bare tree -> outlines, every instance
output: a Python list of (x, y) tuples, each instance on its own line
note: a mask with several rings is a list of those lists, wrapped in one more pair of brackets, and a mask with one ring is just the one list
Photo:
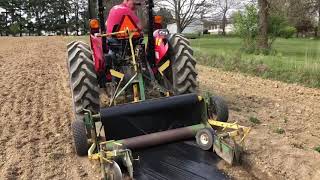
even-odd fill
[(166, 7), (172, 14), (175, 22), (177, 26), (177, 30), (180, 34), (186, 27), (192, 23), (197, 19), (201, 17), (200, 16), (208, 7), (208, 3), (206, 3), (206, 0), (157, 0), (155, 4), (159, 7)]
[(214, 8), (215, 6), (217, 11), (218, 16), (222, 17), (221, 21), (222, 35), (226, 35), (225, 29), (228, 22), (227, 23), (227, 18), (228, 12), (232, 9), (238, 9), (240, 8), (242, 4), (241, 5), (241, 0), (213, 0)]

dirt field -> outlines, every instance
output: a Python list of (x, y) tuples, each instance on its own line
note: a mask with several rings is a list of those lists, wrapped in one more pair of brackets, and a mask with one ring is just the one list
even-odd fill
[(43, 38), (1, 38), (0, 51), (0, 142), (1, 149), (0, 153), (0, 179), (79, 179), (88, 177), (90, 166), (85, 159), (79, 159), (74, 154), (70, 132), (70, 123), (72, 119), (70, 95), (67, 76), (65, 48), (66, 43), (60, 38)]
[[(0, 148), (0, 179), (95, 179), (90, 164), (86, 158), (78, 158), (74, 153), (70, 131), (70, 125), (72, 118), (70, 93), (68, 83), (66, 64), (66, 38), (42, 37), (40, 38), (0, 38)], [(243, 167), (229, 167), (222, 161), (218, 166), (236, 179), (320, 179), (320, 153), (316, 152), (313, 148), (320, 145), (320, 90), (313, 89), (250, 77), (235, 73), (228, 73), (217, 70), (199, 66), (199, 80), (202, 88), (223, 96), (227, 99), (231, 109), (231, 121), (238, 121), (243, 125), (254, 126), (249, 137)], [(255, 124), (249, 121), (250, 118), (259, 120), (261, 124)]]
[[(313, 149), (320, 144), (320, 90), (314, 89), (272, 81), (254, 77), (250, 77), (236, 73), (227, 73), (205, 67), (199, 67), (200, 75), (199, 80), (204, 88), (223, 96), (227, 99), (231, 110), (231, 114), (230, 121), (237, 121), (241, 124), (254, 127), (248, 138), (247, 143), (246, 155), (244, 157), (244, 169), (249, 172), (251, 178), (264, 179), (298, 179), (315, 180), (320, 179), (320, 154)], [(243, 175), (242, 168), (231, 168), (227, 166), (222, 162), (221, 167), (234, 177), (241, 179), (248, 179)], [(252, 123), (249, 119), (257, 118), (261, 124)], [(240, 177), (236, 174), (240, 172)]]

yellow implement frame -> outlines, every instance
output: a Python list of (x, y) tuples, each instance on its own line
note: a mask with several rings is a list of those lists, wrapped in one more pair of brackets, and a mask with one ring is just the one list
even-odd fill
[(220, 136), (224, 137), (228, 136), (232, 138), (240, 137), (240, 142), (238, 143), (242, 144), (247, 136), (251, 130), (251, 128), (249, 127), (242, 126), (237, 123), (238, 122), (233, 123), (229, 123), (217, 121), (215, 120), (209, 119), (208, 121), (211, 126), (217, 127), (221, 127), (223, 128), (222, 131), (224, 131), (227, 129), (233, 129), (233, 131), (225, 132), (220, 135)]
[(233, 123), (229, 123), (217, 121), (215, 120), (209, 119), (208, 122), (212, 127), (218, 127), (222, 128), (221, 132), (217, 133), (214, 138), (215, 138), (213, 146), (213, 148), (217, 155), (224, 159), (225, 161), (231, 165), (234, 163), (240, 163), (241, 161), (241, 154), (244, 148), (244, 141), (247, 136), (251, 130), (251, 129), (252, 128), (239, 125), (237, 122)]

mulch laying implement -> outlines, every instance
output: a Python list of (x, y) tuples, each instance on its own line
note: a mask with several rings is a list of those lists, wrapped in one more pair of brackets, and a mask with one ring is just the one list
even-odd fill
[[(228, 117), (228, 107), (222, 98), (208, 94), (201, 95), (197, 94), (197, 81), (196, 62), (193, 56), (193, 51), (188, 40), (180, 34), (171, 34), (165, 29), (153, 29), (159, 26), (159, 16), (154, 22), (153, 7), (153, 0), (148, 0), (143, 3), (147, 9), (148, 15), (148, 43), (146, 44), (143, 36), (130, 17), (124, 15), (122, 22), (114, 32), (107, 34), (104, 25), (104, 10), (102, 0), (97, 1), (89, 1), (90, 9), (99, 9), (99, 13), (92, 12), (90, 37), (91, 46), (79, 41), (73, 42), (68, 45), (68, 67), (70, 75), (70, 85), (72, 93), (74, 110), (76, 119), (72, 124), (72, 129), (76, 153), (81, 156), (88, 155), (89, 159), (99, 161), (101, 166), (101, 174), (104, 179), (121, 179), (125, 177), (134, 178), (135, 166), (134, 160), (139, 161), (138, 157), (133, 157), (133, 151), (153, 147), (164, 144), (191, 139), (195, 138), (200, 150), (210, 150), (231, 164), (236, 163), (240, 161), (245, 139), (250, 131), (247, 127), (241, 126), (236, 123), (227, 123)], [(94, 18), (95, 14), (99, 14), (99, 20)], [(99, 8), (91, 8), (97, 4)]]

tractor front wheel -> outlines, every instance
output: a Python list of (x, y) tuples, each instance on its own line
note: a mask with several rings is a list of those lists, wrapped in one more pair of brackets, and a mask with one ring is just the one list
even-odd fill
[(86, 130), (84, 122), (79, 120), (76, 120), (72, 122), (71, 126), (74, 142), (76, 152), (79, 156), (83, 156), (87, 155), (88, 149), (88, 142), (87, 137)]

